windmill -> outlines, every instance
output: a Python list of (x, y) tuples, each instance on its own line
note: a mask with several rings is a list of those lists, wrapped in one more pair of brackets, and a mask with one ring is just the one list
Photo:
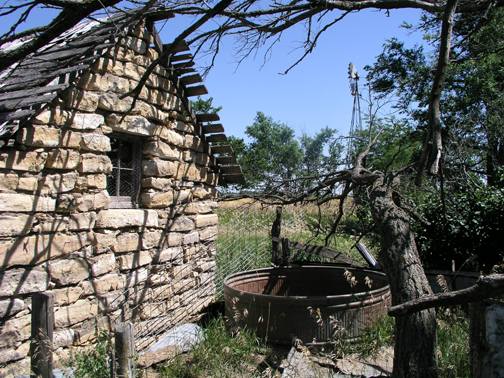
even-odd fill
[(359, 81), (359, 75), (353, 63), (349, 63), (348, 70), (348, 75), (350, 87), (350, 91), (353, 98), (353, 102), (352, 115), (351, 121), (348, 141), (347, 146), (347, 150), (346, 163), (349, 167), (351, 165), (355, 147), (355, 140), (356, 134), (362, 130), (362, 123), (360, 103), (360, 96), (358, 83)]

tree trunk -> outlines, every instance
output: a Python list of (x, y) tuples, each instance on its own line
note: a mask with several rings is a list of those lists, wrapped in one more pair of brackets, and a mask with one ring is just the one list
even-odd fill
[[(379, 260), (390, 282), (393, 306), (432, 293), (431, 289), (420, 261), (413, 234), (410, 228), (409, 216), (395, 203), (392, 188), (381, 177), (375, 183), (371, 192), (371, 196), (373, 216), (382, 238)], [(437, 377), (436, 348), (436, 321), (434, 308), (418, 312), (412, 315), (400, 316), (396, 318), (395, 331), (395, 343), (393, 377)]]

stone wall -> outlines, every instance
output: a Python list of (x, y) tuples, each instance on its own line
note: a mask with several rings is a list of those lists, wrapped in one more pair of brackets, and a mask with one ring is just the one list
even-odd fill
[[(213, 300), (215, 263), (214, 259), (217, 222), (215, 195), (216, 169), (205, 145), (197, 135), (198, 129), (181, 88), (169, 70), (159, 67), (152, 73), (134, 105), (132, 96), (122, 97), (135, 87), (149, 63), (158, 56), (152, 37), (141, 24), (129, 37), (123, 38), (77, 78), (74, 85), (16, 133), (15, 142), (0, 149), (0, 360), (0, 376), (14, 370), (27, 370), (29, 365), (30, 305), (32, 293), (49, 290), (55, 294), (55, 360), (61, 361), (80, 348), (92, 343), (99, 329), (110, 329), (117, 319), (131, 319), (136, 323), (137, 341), (147, 340), (149, 334), (189, 318)], [(107, 152), (111, 149), (109, 135), (112, 131), (142, 138), (143, 150), (140, 207), (130, 209), (108, 209), (110, 197), (106, 190), (107, 176), (112, 168)]]

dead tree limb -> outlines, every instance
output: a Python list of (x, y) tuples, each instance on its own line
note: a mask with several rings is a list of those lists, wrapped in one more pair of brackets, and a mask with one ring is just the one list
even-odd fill
[(428, 110), (429, 116), (429, 127), (428, 132), (425, 138), (420, 159), (417, 180), (417, 184), (420, 184), (422, 175), (427, 166), (429, 158), (432, 162), (430, 169), (430, 173), (434, 175), (438, 175), (443, 147), (442, 135), (441, 114), (440, 107), (442, 91), (449, 63), (451, 47), (451, 39), (455, 14), (459, 0), (448, 0), (444, 13), (442, 22), (438, 55), (438, 59), (431, 90)]
[(481, 276), (476, 283), (476, 284), (468, 288), (450, 292), (433, 295), (427, 295), (414, 300), (410, 301), (391, 307), (389, 311), (389, 315), (394, 316), (402, 316), (430, 308), (451, 305), (457, 305), (466, 303), (479, 301), (504, 294), (504, 274), (493, 274), (486, 276)]

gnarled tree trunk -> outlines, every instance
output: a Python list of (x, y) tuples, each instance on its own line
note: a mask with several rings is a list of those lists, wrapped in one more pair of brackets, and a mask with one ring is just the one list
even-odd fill
[[(390, 282), (392, 297), (392, 301), (394, 305), (415, 299), (423, 295), (433, 294), (420, 261), (413, 234), (410, 228), (409, 217), (403, 209), (397, 205), (394, 199), (392, 187), (385, 182), (383, 178), (379, 178), (373, 186), (371, 193), (371, 201), (373, 216), (382, 238), (379, 260)], [(436, 348), (436, 321), (434, 308), (418, 312), (412, 315), (400, 316), (396, 318), (395, 333), (394, 367), (393, 372), (393, 377), (437, 377)]]

